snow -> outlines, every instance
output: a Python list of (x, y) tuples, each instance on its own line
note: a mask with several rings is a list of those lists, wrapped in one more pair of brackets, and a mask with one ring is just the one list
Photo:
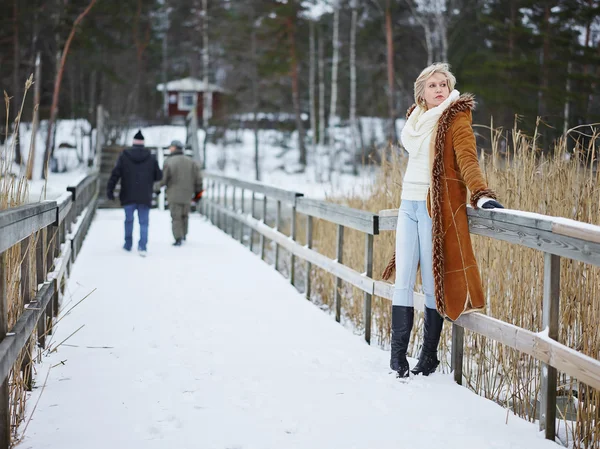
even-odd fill
[(494, 209), (495, 212), (511, 215), (524, 217), (539, 221), (550, 222), (554, 224), (558, 224), (600, 235), (600, 226), (582, 222), (562, 217), (558, 217), (523, 211), (508, 209)]
[(303, 14), (306, 18), (310, 20), (317, 21), (324, 15), (333, 13), (333, 7), (332, 3), (335, 4), (335, 1), (331, 0), (330, 1), (316, 0), (306, 0), (302, 2), (302, 6), (306, 8)]
[[(201, 80), (190, 77), (171, 81), (166, 83), (167, 91), (196, 92), (225, 92), (225, 90), (217, 85), (208, 83), (208, 84)], [(157, 90), (162, 92), (165, 84), (161, 83), (157, 85)]]
[[(285, 279), (241, 245), (196, 215), (192, 216), (187, 244), (173, 249), (168, 212), (151, 211), (148, 258), (122, 251), (123, 211), (99, 210), (72, 271), (62, 306), (63, 311), (37, 375), (34, 391), (27, 404), (28, 418), (38, 403), (19, 448), (99, 449), (108, 447), (151, 448), (261, 449), (276, 448), (432, 448), (555, 448), (554, 443), (544, 440), (536, 427), (453, 382), (451, 376), (437, 373), (427, 378), (419, 377), (403, 384), (388, 372), (388, 353), (365, 343), (306, 300)], [(65, 315), (68, 309), (94, 290), (90, 296)]]

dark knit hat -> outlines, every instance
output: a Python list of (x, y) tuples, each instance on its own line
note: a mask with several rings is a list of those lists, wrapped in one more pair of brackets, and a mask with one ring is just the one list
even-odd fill
[(133, 141), (133, 145), (144, 145), (144, 137), (141, 132), (141, 130), (137, 130), (139, 131), (134, 135)]

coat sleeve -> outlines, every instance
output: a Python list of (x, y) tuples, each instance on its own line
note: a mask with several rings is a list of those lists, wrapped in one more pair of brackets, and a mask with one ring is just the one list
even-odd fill
[(194, 168), (193, 166), (194, 172), (194, 189), (195, 193), (202, 191), (203, 187), (203, 181), (201, 173), (201, 166), (195, 160), (194, 162)]
[(460, 112), (453, 122), (451, 130), (452, 134), (453, 144), (456, 160), (462, 177), (471, 193), (470, 201), (472, 206), (477, 209), (477, 200), (483, 196), (497, 199), (496, 193), (489, 189), (482, 173), (477, 155), (476, 140), (471, 124), (471, 116), (470, 112)]
[(161, 181), (161, 180), (163, 176), (162, 170), (160, 168), (157, 160), (155, 158), (154, 161), (154, 182)]
[(107, 184), (107, 198), (111, 199), (114, 195), (114, 190), (118, 181), (122, 176), (122, 153), (117, 160)]
[(160, 187), (168, 186), (170, 179), (171, 173), (169, 166), (169, 165), (166, 160), (163, 167), (162, 178), (160, 183)]

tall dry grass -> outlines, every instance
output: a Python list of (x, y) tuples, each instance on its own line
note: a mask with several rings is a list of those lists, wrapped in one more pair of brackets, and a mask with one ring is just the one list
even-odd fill
[[(570, 218), (587, 223), (600, 224), (600, 175), (597, 169), (598, 158), (596, 144), (599, 134), (593, 127), (573, 129), (558, 142), (551, 154), (543, 154), (536, 145), (537, 135), (528, 137), (515, 128), (507, 132), (479, 126), (478, 131), (484, 129), (491, 145), (491, 152), (481, 156), (481, 166), (490, 187), (496, 190), (502, 203), (508, 208)], [(496, 318), (536, 332), (542, 330), (543, 256), (541, 252), (479, 236), (472, 236), (488, 300), (487, 313)], [(470, 332), (466, 332), (464, 371), (466, 386), (481, 395), (501, 404), (514, 413), (531, 421), (535, 420), (539, 409), (540, 364), (532, 358)], [(600, 268), (562, 258), (561, 266), (560, 342), (595, 358), (600, 358)], [(563, 444), (576, 448), (600, 449), (600, 392), (592, 389), (563, 373), (559, 373), (559, 401), (561, 405), (559, 431)], [(374, 212), (399, 207), (402, 179), (407, 160), (396, 152), (383, 157), (381, 172), (368, 194), (336, 199), (349, 206)], [(359, 332), (363, 329), (363, 294), (347, 285), (342, 285), (342, 318)], [(388, 347), (390, 338), (390, 301), (373, 297), (373, 343)], [(345, 236), (344, 263), (360, 272), (364, 271), (364, 235), (347, 230)], [(320, 269), (313, 269), (311, 276), (315, 300), (333, 310), (334, 278)], [(336, 226), (316, 220), (314, 230), (314, 247), (323, 254), (335, 259)], [(375, 238), (374, 277), (378, 279), (394, 249), (394, 232), (385, 232)], [(449, 371), (450, 335), (451, 326), (446, 325), (440, 348), (445, 373)], [(422, 316), (414, 326), (409, 354), (417, 357), (421, 341)]]
[[(36, 268), (35, 248), (42, 232), (29, 238), (5, 251), (2, 255), (4, 271), (2, 274), (6, 288), (8, 312), (8, 329), (12, 328), (23, 312), (26, 292), (30, 298), (34, 298), (37, 287), (35, 278)], [(28, 196), (28, 186), (23, 167), (17, 167), (13, 164), (17, 139), (16, 134), (8, 135), (11, 106), (11, 98), (4, 91), (7, 135), (5, 137), (5, 145), (1, 148), (0, 163), (0, 210), (16, 207), (24, 204)], [(11, 446), (18, 442), (17, 429), (23, 421), (25, 414), (25, 404), (27, 393), (32, 384), (33, 361), (35, 357), (36, 347), (36, 336), (35, 331), (19, 356), (9, 375), (9, 385), (11, 424)], [(33, 79), (31, 76), (26, 82), (22, 103), (15, 106), (18, 112), (14, 124), (14, 129), (18, 129), (27, 93), (33, 84)], [(24, 274), (28, 272), (32, 273), (29, 277)]]

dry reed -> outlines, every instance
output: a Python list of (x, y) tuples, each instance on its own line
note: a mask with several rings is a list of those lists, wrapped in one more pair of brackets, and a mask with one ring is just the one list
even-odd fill
[[(8, 311), (8, 329), (12, 328), (22, 314), (25, 304), (25, 297), (33, 298), (37, 290), (36, 271), (37, 273), (35, 250), (39, 238), (43, 238), (43, 231), (35, 234), (7, 250), (1, 255), (4, 259), (5, 272), (1, 273), (5, 281)], [(33, 362), (38, 357), (36, 343), (37, 336), (35, 330), (19, 355), (9, 375), (9, 407), (11, 418), (11, 447), (18, 442), (17, 431), (25, 416), (25, 403), (27, 396), (27, 391), (31, 389), (33, 384)], [(11, 98), (4, 92), (6, 111), (6, 125), (7, 133), (0, 160), (0, 210), (16, 207), (25, 203), (28, 195), (28, 184), (24, 174), (24, 167), (16, 167), (13, 163), (18, 134), (14, 132), (10, 146), (8, 134)], [(31, 76), (25, 84), (23, 99), (14, 122), (14, 130), (18, 129), (27, 93), (34, 81)], [(31, 275), (25, 276), (28, 271)]]

